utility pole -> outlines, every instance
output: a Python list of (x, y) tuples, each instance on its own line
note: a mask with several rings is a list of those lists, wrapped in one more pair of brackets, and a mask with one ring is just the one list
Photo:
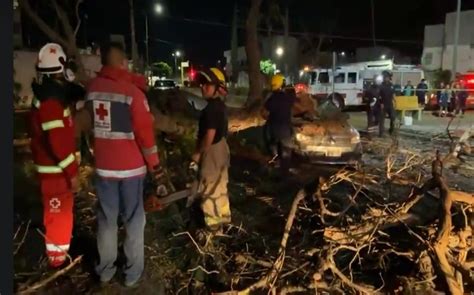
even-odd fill
[(235, 1), (234, 6), (233, 18), (232, 22), (231, 53), (231, 57), (232, 79), (232, 83), (236, 83), (237, 82), (238, 70), (238, 61), (237, 63), (238, 55), (238, 33), (237, 28), (238, 16), (237, 1)]
[(333, 52), (332, 55), (332, 93), (331, 97), (334, 102), (335, 97), (334, 96), (335, 90), (335, 86), (336, 68), (336, 52)]
[(452, 77), (453, 81), (456, 77), (457, 69), (457, 50), (459, 39), (460, 20), (461, 6), (461, 0), (457, 0), (456, 22), (455, 27), (454, 43), (453, 50), (453, 60), (452, 73)]
[(148, 68), (149, 64), (149, 39), (148, 22), (148, 16), (146, 12), (146, 11), (144, 12), (145, 18), (145, 39), (146, 37), (145, 42), (146, 65)]
[(131, 40), (131, 52), (132, 56), (133, 66), (136, 70), (137, 67), (138, 61), (138, 50), (136, 42), (135, 31), (134, 12), (134, 7), (133, 0), (129, 0), (130, 10), (130, 20)]
[(375, 15), (374, 0), (371, 0), (371, 13), (372, 25), (372, 29), (373, 43), (374, 47), (376, 47), (376, 43), (375, 26)]
[(284, 47), (287, 52), (287, 54), (283, 56), (284, 61), (284, 65), (285, 75), (288, 76), (289, 76), (288, 67), (288, 59), (289, 53), (288, 55), (289, 49), (288, 43), (289, 33), (289, 11), (288, 4), (287, 4), (285, 13), (284, 26)]

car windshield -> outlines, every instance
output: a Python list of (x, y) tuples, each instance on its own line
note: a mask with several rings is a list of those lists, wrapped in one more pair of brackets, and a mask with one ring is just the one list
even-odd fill
[(174, 81), (168, 80), (160, 80), (155, 82), (155, 87), (174, 87), (175, 85)]

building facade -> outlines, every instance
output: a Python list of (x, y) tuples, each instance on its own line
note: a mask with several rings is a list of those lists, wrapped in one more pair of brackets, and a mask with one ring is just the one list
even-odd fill
[[(431, 25), (425, 26), (424, 35), (424, 47), (422, 55), (422, 66), (426, 71), (447, 70), (452, 71), (453, 67), (453, 59), (456, 19), (456, 12), (446, 14), (445, 24)], [(474, 71), (474, 10), (461, 11), (460, 19), (459, 36), (457, 50), (456, 68), (458, 73), (465, 73), (469, 71)]]

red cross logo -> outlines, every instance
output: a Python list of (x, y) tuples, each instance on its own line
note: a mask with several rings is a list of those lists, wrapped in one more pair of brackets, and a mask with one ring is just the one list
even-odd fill
[(99, 106), (99, 108), (95, 110), (96, 114), (98, 115), (100, 120), (104, 120), (108, 115), (108, 110), (104, 108), (104, 104), (102, 103), (100, 103)]
[(52, 54), (56, 54), (56, 48), (50, 48), (50, 53)]
[(52, 198), (49, 203), (51, 207), (51, 208), (56, 209), (58, 209), (60, 207), (61, 203), (59, 199), (57, 198)]

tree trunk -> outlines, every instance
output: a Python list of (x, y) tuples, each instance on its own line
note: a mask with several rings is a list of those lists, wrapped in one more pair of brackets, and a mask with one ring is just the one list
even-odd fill
[(262, 99), (262, 91), (263, 91), (259, 64), (260, 60), (260, 51), (258, 41), (257, 25), (258, 25), (259, 12), (262, 0), (252, 0), (250, 10), (246, 22), (246, 51), (248, 63), (249, 85), (249, 93), (247, 103), (247, 107), (257, 103)]
[(290, 76), (288, 64), (288, 56), (289, 47), (288, 49), (289, 42), (288, 44), (289, 34), (289, 10), (288, 5), (286, 8), (285, 15), (283, 23), (284, 23), (284, 48), (287, 52), (287, 53), (283, 55), (283, 59), (284, 69), (285, 73), (283, 74), (287, 77), (291, 77), (291, 79), (293, 78), (291, 74)]
[[(60, 22), (62, 24), (63, 30), (66, 36), (62, 36), (55, 30), (50, 27), (31, 7), (28, 0), (19, 0), (20, 7), (26, 14), (51, 41), (59, 43), (64, 49), (69, 59), (70, 58), (74, 58), (78, 68), (76, 76), (79, 81), (83, 82), (87, 79), (82, 61), (79, 53), (79, 49), (77, 48), (75, 32), (72, 28), (66, 12), (59, 6), (55, 0), (52, 1), (53, 6)], [(78, 3), (82, 1), (78, 0)]]
[(237, 28), (238, 22), (238, 15), (237, 2), (235, 2), (232, 26), (231, 52), (231, 60), (232, 76), (231, 81), (234, 85), (234, 87), (238, 80), (239, 67), (238, 62), (238, 32)]
[(138, 68), (138, 50), (136, 41), (135, 30), (134, 11), (134, 9), (133, 0), (129, 0), (130, 10), (130, 20), (131, 40), (131, 51), (133, 66), (134, 70)]

